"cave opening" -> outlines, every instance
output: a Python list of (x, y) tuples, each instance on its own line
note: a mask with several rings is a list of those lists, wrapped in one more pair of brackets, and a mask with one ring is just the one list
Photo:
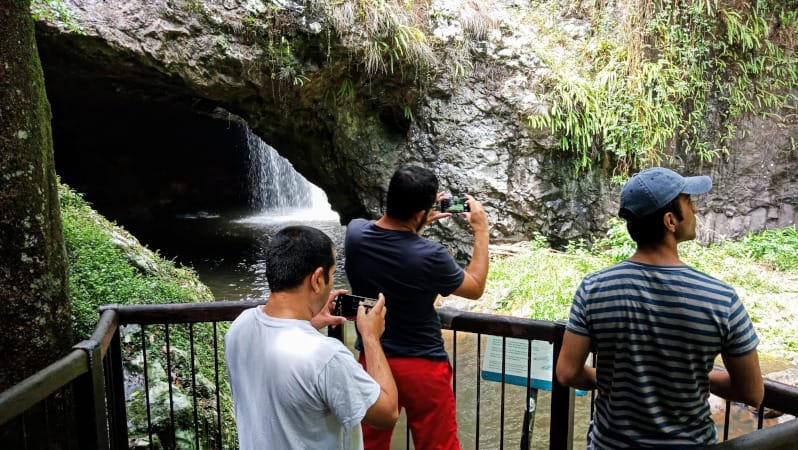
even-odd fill
[(204, 101), (140, 86), (91, 80), (80, 81), (72, 79), (67, 83), (48, 83), (48, 94), (53, 115), (52, 123), (56, 170), (62, 181), (81, 194), (101, 214), (125, 228), (151, 249), (181, 264), (193, 267), (218, 298), (229, 299), (258, 298), (268, 291), (264, 272), (263, 247), (276, 230), (288, 224), (305, 223), (321, 228), (332, 236), (339, 248), (342, 229), (338, 216), (331, 208), (323, 191), (306, 180), (282, 157), (252, 132), (243, 120)]

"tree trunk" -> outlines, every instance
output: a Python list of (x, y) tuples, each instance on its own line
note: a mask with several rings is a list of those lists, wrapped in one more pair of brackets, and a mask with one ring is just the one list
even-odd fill
[[(0, 0), (0, 356), (0, 392), (6, 389), (66, 354), (72, 345), (70, 304), (67, 289), (66, 259), (58, 199), (50, 122), (51, 114), (45, 91), (43, 75), (35, 40), (29, 0)], [(62, 391), (26, 416), (24, 420), (13, 421), (0, 431), (0, 448), (62, 448), (70, 446), (58, 443), (68, 439), (70, 426), (64, 427), (69, 416), (69, 393)], [(27, 436), (27, 447), (19, 446), (19, 435)]]

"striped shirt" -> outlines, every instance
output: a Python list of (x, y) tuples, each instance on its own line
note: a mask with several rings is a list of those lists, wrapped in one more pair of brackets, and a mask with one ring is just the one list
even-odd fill
[(732, 287), (688, 266), (657, 266), (625, 261), (612, 267), (587, 276), (576, 291), (567, 330), (590, 338), (597, 356), (597, 392), (595, 411), (588, 438), (589, 447), (603, 449), (657, 447), (681, 448), (715, 443), (716, 435), (709, 408), (709, 373), (718, 354), (734, 357), (742, 356), (756, 349), (758, 340), (747, 312)]

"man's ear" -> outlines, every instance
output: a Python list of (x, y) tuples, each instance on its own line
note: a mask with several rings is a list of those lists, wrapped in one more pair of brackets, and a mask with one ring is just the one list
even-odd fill
[(310, 287), (313, 292), (320, 292), (322, 289), (322, 285), (321, 283), (323, 279), (324, 275), (324, 271), (322, 267), (318, 267), (310, 274)]
[(678, 224), (677, 218), (675, 214), (671, 212), (667, 212), (663, 217), (663, 222), (667, 230), (674, 233)]
[(421, 210), (414, 214), (413, 216), (414, 222), (423, 226), (427, 223), (427, 219), (429, 214), (429, 209), (425, 210)]

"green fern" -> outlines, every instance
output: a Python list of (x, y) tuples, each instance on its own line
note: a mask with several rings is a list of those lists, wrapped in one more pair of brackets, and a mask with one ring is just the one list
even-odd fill
[[(581, 51), (587, 63), (583, 68), (561, 58), (559, 49), (538, 49), (552, 70), (551, 80), (550, 110), (528, 117), (530, 127), (548, 129), (559, 138), (561, 150), (573, 153), (577, 172), (598, 162), (623, 174), (633, 168), (660, 163), (670, 157), (672, 147), (697, 156), (701, 161), (712, 161), (728, 153), (728, 143), (737, 135), (735, 120), (742, 114), (754, 113), (768, 115), (780, 110), (796, 108), (796, 96), (792, 93), (798, 85), (798, 60), (795, 55), (798, 23), (795, 0), (788, 6), (760, 0), (734, 9), (708, 0), (639, 0), (629, 3), (627, 14), (635, 24), (626, 35), (639, 37), (617, 42), (618, 30), (610, 29), (596, 35), (585, 43)], [(711, 132), (708, 126), (714, 113), (720, 117), (722, 129), (720, 133)], [(607, 24), (606, 12), (598, 11), (593, 19), (596, 24)], [(771, 35), (770, 23), (779, 23), (780, 33)]]

